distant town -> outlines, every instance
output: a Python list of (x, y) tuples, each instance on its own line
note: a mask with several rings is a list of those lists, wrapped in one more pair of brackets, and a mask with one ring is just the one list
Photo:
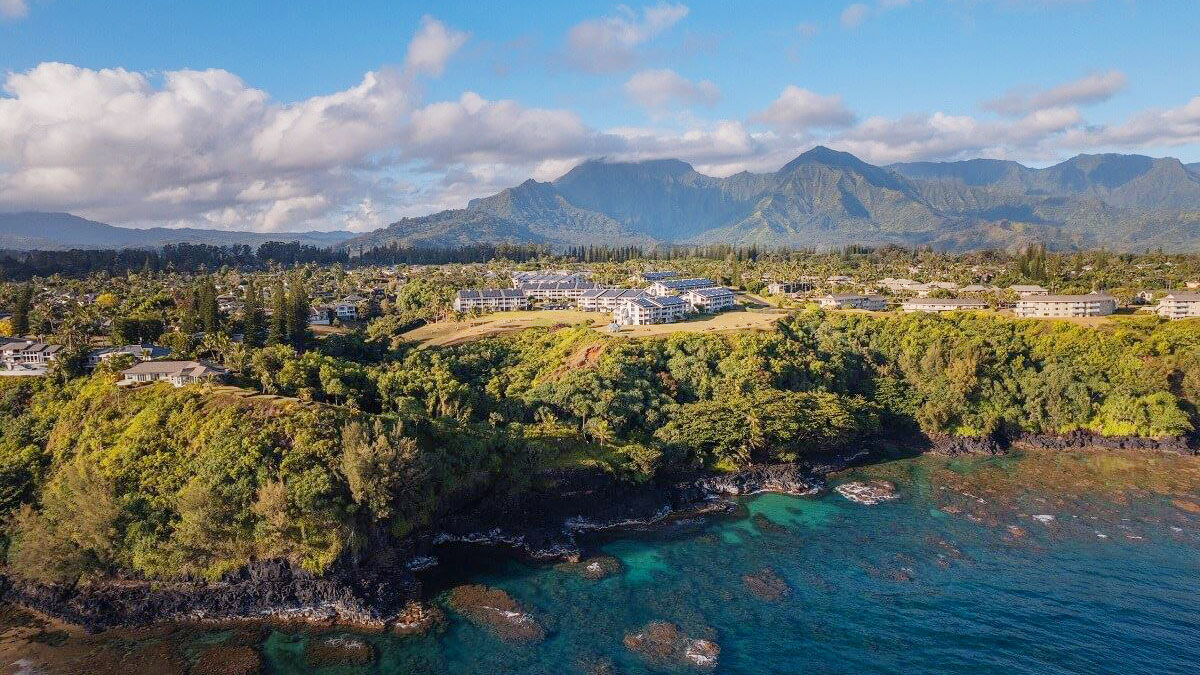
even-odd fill
[[(836, 311), (916, 313), (989, 312), (1014, 318), (1083, 320), (1121, 315), (1155, 316), (1168, 321), (1200, 317), (1200, 262), (1193, 256), (1107, 254), (1102, 252), (1055, 254), (1037, 248), (1017, 255), (987, 253), (958, 256), (891, 249), (861, 253), (820, 254), (799, 252), (766, 254), (732, 249), (724, 256), (586, 262), (550, 256), (521, 262), (494, 260), (469, 263), (275, 267), (227, 268), (209, 273), (155, 272), (114, 277), (92, 274), (80, 279), (52, 277), (36, 282), (5, 284), (8, 312), (1, 314), (0, 376), (41, 376), (70, 349), (80, 369), (87, 372), (103, 364), (120, 363), (122, 387), (164, 380), (176, 385), (223, 379), (228, 373), (219, 350), (202, 348), (219, 336), (234, 345), (250, 337), (250, 346), (281, 342), (298, 346), (304, 341), (360, 329), (382, 319), (415, 330), (420, 324), (464, 322), (494, 314), (580, 312), (597, 317), (586, 321), (617, 335), (629, 327), (677, 324), (682, 331), (721, 330), (733, 326), (760, 326), (804, 306)], [(284, 321), (271, 337), (265, 328), (282, 304), (303, 309), (303, 337), (288, 336)], [(753, 313), (754, 321), (724, 325), (712, 318), (727, 312)]]

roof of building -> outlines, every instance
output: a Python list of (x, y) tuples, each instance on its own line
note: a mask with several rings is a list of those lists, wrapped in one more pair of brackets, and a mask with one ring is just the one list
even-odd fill
[(526, 298), (526, 293), (520, 289), (466, 289), (457, 291), (457, 298), (462, 300), (477, 299), (492, 299), (509, 298), (522, 299)]
[(673, 278), (678, 274), (672, 271), (648, 271), (641, 274), (642, 278), (647, 281), (656, 281)]
[(980, 300), (968, 298), (913, 298), (904, 301), (904, 305), (948, 306), (962, 306), (967, 305), (984, 307), (988, 306), (986, 302)]
[(135, 375), (139, 374), (150, 375), (154, 374), (167, 375), (182, 375), (198, 377), (223, 374), (227, 372), (223, 367), (204, 360), (167, 360), (163, 361), (147, 361), (141, 362), (121, 371), (121, 373)]
[(1012, 285), (1007, 288), (1018, 292), (1022, 291), (1044, 291), (1048, 290), (1039, 285)]
[(93, 350), (91, 354), (95, 356), (106, 355), (110, 354), (114, 355), (127, 354), (135, 356), (141, 356), (145, 355), (154, 358), (168, 355), (171, 351), (164, 347), (154, 345), (128, 344), (130, 345), (104, 347)]
[(1024, 298), (1017, 302), (1035, 303), (1056, 302), (1078, 302), (1101, 301), (1110, 301), (1115, 302), (1115, 298), (1107, 295), (1094, 293), (1092, 294), (1070, 295), (1048, 295), (1038, 296), (1034, 298)]
[(693, 295), (709, 298), (723, 296), (733, 296), (733, 291), (725, 287), (714, 286), (714, 287), (697, 288), (689, 290), (686, 295)]
[(705, 278), (686, 278), (684, 279), (667, 279), (655, 282), (666, 288), (674, 290), (685, 290), (718, 286), (715, 282)]
[(619, 288), (613, 289), (606, 289), (596, 288), (592, 289), (584, 290), (580, 296), (581, 299), (585, 298), (590, 299), (609, 298), (614, 299), (640, 297), (648, 295), (644, 289), (623, 289)]
[(568, 277), (560, 279), (551, 280), (526, 281), (516, 284), (518, 289), (527, 291), (548, 290), (577, 289), (593, 289), (597, 287), (595, 283), (576, 277)]
[(659, 297), (646, 295), (634, 298), (625, 299), (626, 303), (635, 304), (646, 309), (667, 308), (677, 306), (683, 306), (687, 304), (683, 299), (677, 296), (667, 296)]
[(879, 300), (881, 301), (886, 300), (885, 296), (861, 294), (827, 294), (821, 298), (824, 299), (831, 299), (837, 301), (841, 301), (857, 299)]
[(1200, 293), (1190, 292), (1171, 292), (1166, 297), (1172, 298), (1174, 300), (1188, 302), (1200, 302)]

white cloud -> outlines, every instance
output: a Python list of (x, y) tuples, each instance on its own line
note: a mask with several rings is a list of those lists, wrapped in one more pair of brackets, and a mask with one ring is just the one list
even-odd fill
[(771, 103), (765, 110), (751, 115), (750, 121), (766, 124), (784, 132), (794, 132), (816, 127), (840, 127), (852, 124), (855, 118), (854, 114), (845, 106), (841, 97), (836, 95), (824, 96), (793, 85), (788, 85), (776, 100)]
[(591, 72), (609, 72), (623, 70), (632, 66), (637, 60), (636, 48), (673, 26), (687, 16), (689, 9), (686, 5), (663, 2), (655, 5), (643, 7), (640, 14), (628, 6), (620, 5), (615, 15), (585, 20), (571, 27), (567, 36), (567, 58), (574, 67)]
[(1024, 88), (1011, 90), (1001, 97), (984, 102), (983, 108), (1002, 114), (1016, 116), (1043, 109), (1073, 105), (1084, 105), (1098, 103), (1109, 99), (1125, 87), (1127, 80), (1123, 72), (1111, 70), (1103, 73), (1094, 73), (1079, 79), (1057, 85), (1048, 89)]
[(868, 16), (870, 9), (865, 3), (853, 3), (844, 8), (840, 16), (840, 22), (843, 27), (848, 28), (854, 28), (862, 24)]
[(970, 116), (951, 115), (941, 112), (925, 115), (907, 115), (897, 119), (872, 117), (832, 138), (831, 143), (870, 162), (881, 164), (903, 161), (926, 160), (956, 160), (982, 156), (998, 158), (1003, 157), (1039, 158), (1053, 155), (1059, 151), (1053, 144), (1067, 132), (1082, 124), (1083, 119), (1074, 108), (1056, 108), (1034, 112), (1020, 119), (1009, 121), (982, 121)]
[(635, 74), (625, 83), (624, 88), (627, 95), (637, 104), (650, 109), (663, 109), (673, 105), (689, 106), (694, 105), (712, 106), (720, 99), (721, 93), (718, 87), (710, 81), (704, 80), (693, 82), (668, 69), (642, 71)]
[(1064, 144), (1072, 147), (1134, 149), (1145, 147), (1158, 147), (1200, 143), (1200, 95), (1175, 108), (1147, 110), (1136, 114), (1123, 123), (1112, 125), (1083, 127), (1069, 134)]
[(439, 76), (444, 72), (445, 65), (452, 55), (460, 49), (469, 37), (467, 33), (453, 30), (428, 14), (421, 18), (420, 27), (408, 46), (405, 63), (407, 69), (411, 72)]
[(9, 19), (18, 19), (27, 16), (29, 11), (28, 5), (26, 0), (0, 0), (0, 16)]

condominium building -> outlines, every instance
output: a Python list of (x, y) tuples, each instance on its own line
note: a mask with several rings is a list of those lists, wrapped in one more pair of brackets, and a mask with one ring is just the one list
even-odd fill
[(1170, 319), (1179, 319), (1200, 317), (1200, 293), (1188, 292), (1172, 292), (1161, 299), (1155, 310), (1160, 316)]
[(1025, 298), (1035, 296), (1044, 296), (1048, 295), (1049, 291), (1043, 287), (1036, 285), (1013, 285), (1008, 287), (1008, 289), (1016, 293), (1020, 298)]
[(460, 312), (466, 312), (474, 310), (489, 312), (500, 311), (523, 310), (529, 308), (529, 298), (524, 291), (517, 289), (466, 289), (458, 291), (453, 304), (454, 310)]
[(668, 279), (656, 281), (646, 289), (649, 294), (653, 296), (660, 297), (678, 295), (688, 291), (703, 288), (709, 288), (719, 286), (715, 282), (704, 278), (688, 278), (684, 279)]
[(552, 281), (546, 280), (522, 282), (515, 287), (532, 299), (545, 300), (559, 300), (576, 301), (586, 291), (599, 288), (595, 283), (576, 277), (569, 277)]
[(804, 281), (791, 281), (787, 282), (773, 282), (767, 285), (767, 290), (770, 295), (783, 295), (806, 292), (813, 290), (813, 283)]
[(735, 305), (734, 294), (730, 289), (723, 287), (693, 289), (686, 292), (680, 297), (691, 307), (692, 311), (708, 313), (717, 312)]
[(577, 305), (580, 310), (588, 311), (613, 312), (625, 300), (651, 296), (643, 289), (590, 289), (582, 292), (577, 301)]
[(903, 302), (900, 309), (905, 312), (921, 312), (934, 313), (952, 311), (975, 310), (988, 309), (988, 303), (980, 300), (967, 298), (912, 298)]
[(829, 294), (818, 299), (819, 305), (824, 308), (839, 309), (857, 309), (875, 311), (885, 311), (887, 306), (885, 297), (876, 295), (848, 294)]
[(1082, 317), (1111, 315), (1115, 310), (1117, 301), (1113, 297), (1101, 294), (1090, 294), (1086, 295), (1042, 295), (1025, 297), (1017, 301), (1015, 308), (1016, 315), (1023, 318), (1046, 317)]
[(642, 325), (670, 323), (682, 320), (689, 310), (689, 305), (681, 298), (677, 296), (647, 296), (623, 300), (614, 313), (614, 322), (620, 325)]

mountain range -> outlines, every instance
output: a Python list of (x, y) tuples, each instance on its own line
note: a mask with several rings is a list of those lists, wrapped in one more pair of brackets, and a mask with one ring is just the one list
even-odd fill
[(679, 159), (632, 162), (588, 160), (551, 182), (528, 181), (491, 196), (472, 200), (467, 207), (404, 220), (343, 242), (351, 251), (384, 245), (447, 246), (483, 242), (540, 243), (556, 246), (584, 245), (727, 244), (824, 248), (855, 244), (924, 246), (957, 251), (984, 248), (1012, 248), (1037, 241), (1059, 249), (1105, 247), (1111, 250), (1200, 250), (1200, 164), (1185, 165), (1177, 159), (1115, 154), (1081, 155), (1047, 168), (1031, 168), (1012, 161), (981, 159), (951, 162), (919, 162), (874, 166), (850, 154), (819, 146), (805, 152), (773, 173), (740, 173), (725, 177), (706, 176)]
[(142, 229), (118, 227), (86, 219), (66, 213), (31, 212), (0, 213), (0, 249), (16, 250), (110, 249), (119, 248), (159, 248), (164, 245), (184, 242), (196, 244), (257, 246), (268, 241), (295, 242), (321, 247), (334, 246), (354, 235), (348, 232), (325, 232), (321, 231), (265, 233), (187, 228), (154, 228)]
[(151, 248), (178, 242), (256, 246), (267, 241), (293, 241), (321, 247), (344, 247), (354, 253), (380, 245), (451, 246), (484, 242), (536, 243), (559, 247), (589, 245), (731, 244), (825, 249), (853, 244), (923, 246), (952, 251), (1017, 247), (1040, 242), (1057, 249), (1106, 248), (1125, 252), (1152, 249), (1200, 251), (1200, 163), (1184, 165), (1178, 159), (1116, 154), (1080, 155), (1047, 168), (1031, 168), (1013, 161), (982, 159), (948, 162), (917, 162), (875, 166), (849, 154), (817, 145), (772, 173), (741, 172), (727, 177), (711, 177), (676, 159), (629, 162), (589, 159), (551, 182), (528, 181), (490, 196), (471, 200), (467, 207), (402, 220), (367, 234), (322, 231), (267, 233), (183, 228), (127, 229), (55, 212), (0, 213), (0, 249)]

